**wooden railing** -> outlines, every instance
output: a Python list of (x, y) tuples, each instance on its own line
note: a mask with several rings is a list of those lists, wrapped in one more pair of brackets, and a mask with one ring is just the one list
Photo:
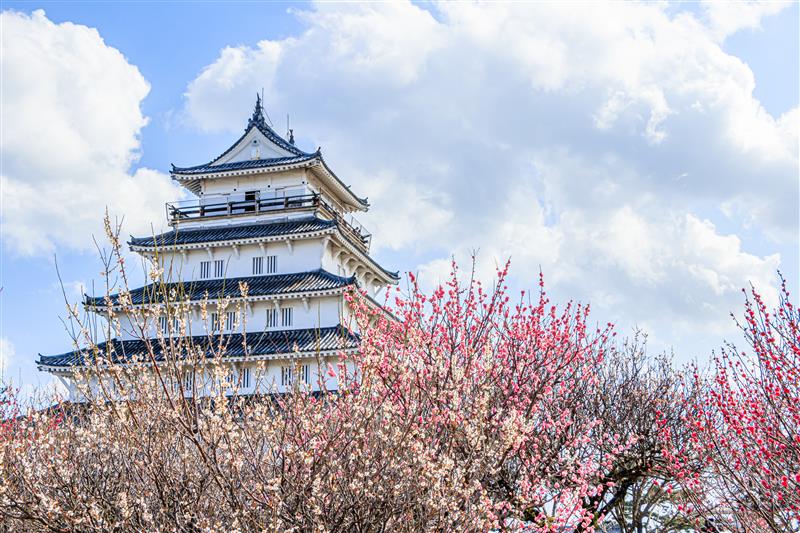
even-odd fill
[(346, 218), (335, 209), (317, 193), (308, 193), (272, 198), (263, 198), (257, 197), (241, 199), (233, 199), (227, 196), (210, 199), (202, 199), (171, 202), (166, 204), (167, 216), (171, 224), (178, 222), (247, 215), (272, 214), (302, 210), (316, 210), (321, 212), (329, 218), (336, 220), (343, 231), (350, 239), (368, 251), (371, 241), (371, 234), (359, 223), (351, 217)]

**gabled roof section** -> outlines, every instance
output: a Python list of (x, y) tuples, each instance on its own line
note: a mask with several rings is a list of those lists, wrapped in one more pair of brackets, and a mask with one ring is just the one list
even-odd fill
[(294, 160), (301, 160), (313, 158), (316, 154), (303, 151), (298, 148), (291, 142), (285, 140), (272, 129), (266, 121), (260, 95), (257, 95), (255, 108), (242, 136), (233, 143), (227, 150), (211, 161), (202, 165), (198, 165), (191, 167), (173, 167), (173, 174), (181, 174), (200, 173), (201, 168), (207, 172), (229, 170), (224, 166), (233, 163), (227, 159), (239, 149), (244, 149), (244, 141), (250, 137), (253, 130), (259, 132), (268, 143), (269, 152), (274, 152), (277, 157), (266, 157), (239, 162), (253, 163), (257, 162), (270, 163), (274, 165), (290, 163)]
[[(306, 152), (295, 146), (292, 133), (289, 141), (285, 140), (270, 127), (265, 118), (261, 98), (258, 94), (255, 107), (243, 135), (218, 157), (208, 163), (186, 167), (178, 167), (173, 164), (171, 170), (171, 176), (197, 195), (200, 190), (199, 180), (210, 177), (251, 173), (260, 169), (276, 172), (294, 168), (308, 168), (320, 179), (328, 184), (344, 198), (345, 203), (351, 204), (355, 209), (364, 210), (369, 206), (367, 199), (358, 197), (336, 175), (326, 163), (319, 148), (314, 152)], [(254, 156), (247, 151), (252, 142), (257, 145), (258, 153)], [(267, 143), (262, 153), (260, 141)], [(246, 157), (240, 156), (246, 152)]]
[[(295, 147), (292, 136), (288, 142), (278, 135), (266, 122), (260, 95), (257, 94), (256, 104), (252, 115), (245, 130), (245, 136), (251, 128), (256, 128), (266, 137), (272, 142), (281, 148), (295, 155), (311, 155)], [(215, 159), (215, 163), (229, 153), (230, 149)]]
[[(152, 284), (130, 291), (130, 304), (135, 305), (154, 304), (162, 302), (164, 294), (171, 294), (170, 298), (186, 301), (201, 301), (206, 297), (210, 300), (226, 298), (242, 298), (240, 283), (247, 283), (247, 297), (274, 296), (284, 296), (294, 294), (324, 293), (356, 285), (355, 277), (347, 278), (330, 273), (322, 269), (299, 273), (217, 279), (208, 279), (193, 281), (170, 283), (164, 285)], [(107, 305), (105, 297), (93, 297), (86, 295), (85, 304), (91, 307), (103, 307)], [(118, 305), (119, 294), (114, 294), (109, 297), (111, 305)]]

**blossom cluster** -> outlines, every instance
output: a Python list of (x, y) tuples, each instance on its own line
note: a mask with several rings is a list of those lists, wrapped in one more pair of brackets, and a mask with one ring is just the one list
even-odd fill
[[(286, 394), (237, 395), (221, 372), (216, 393), (196, 397), (183, 388), (187, 364), (196, 375), (213, 375), (225, 356), (224, 343), (211, 355), (193, 349), (179, 336), (151, 340), (149, 346), (161, 343), (162, 361), (153, 356), (122, 364), (93, 346), (95, 367), (72, 378), (83, 384), (88, 401), (8, 417), (0, 437), (1, 470), (0, 512), (5, 519), (44, 529), (349, 531), (379, 529), (415, 531), (438, 529), (483, 531), (515, 524), (532, 531), (554, 531), (566, 527), (593, 530), (598, 522), (597, 497), (614, 484), (602, 476), (631, 444), (630, 439), (604, 431), (601, 422), (580, 407), (601, 385), (596, 371), (611, 348), (612, 326), (590, 328), (588, 307), (569, 304), (559, 311), (541, 291), (537, 300), (511, 303), (505, 288), (506, 268), (498, 273), (495, 286), (487, 292), (477, 280), (462, 285), (455, 265), (450, 281), (429, 295), (422, 294), (412, 276), (409, 296), (397, 296), (390, 313), (377, 309), (357, 291), (346, 296), (361, 342), (359, 350), (333, 360), (318, 358), (319, 375), (336, 376), (335, 391), (322, 379), (315, 391), (300, 385)], [(142, 317), (158, 311), (138, 309)]]
[(688, 438), (674, 439), (674, 427), (664, 428), (662, 432), (669, 443), (662, 451), (676, 480), (675, 486), (682, 489), (685, 501), (679, 505), (685, 512), (710, 518), (717, 529), (750, 532), (772, 531), (779, 532), (800, 530), (800, 313), (791, 300), (786, 284), (783, 279), (778, 309), (771, 313), (760, 294), (753, 288), (746, 297), (743, 319), (737, 321), (749, 349), (741, 350), (729, 343), (712, 359), (712, 368), (706, 374), (696, 368), (686, 386), (684, 426), (690, 431)]
[[(110, 292), (112, 273), (123, 281), (116, 302), (108, 298), (108, 337), (120, 328), (120, 316), (133, 317), (147, 351), (137, 359), (120, 359), (94, 340), (75, 307), (69, 309), (87, 365), (70, 376), (87, 401), (72, 403), (56, 399), (49, 409), (21, 409), (12, 390), (0, 389), (0, 520), (10, 530), (91, 531), (602, 531), (612, 523), (624, 531), (796, 531), (800, 477), (800, 319), (784, 286), (780, 309), (771, 314), (754, 290), (741, 324), (750, 352), (726, 346), (709, 374), (676, 372), (667, 356), (648, 357), (639, 334), (620, 342), (611, 324), (592, 325), (589, 306), (569, 302), (560, 307), (549, 301), (540, 275), (538, 294), (511, 299), (506, 286), (508, 264), (499, 269), (491, 287), (461, 273), (454, 263), (449, 281), (426, 294), (414, 278), (382, 308), (356, 290), (345, 295), (351, 330), (361, 338), (358, 350), (316, 356), (316, 384), (297, 382), (288, 390), (255, 389), (242, 395), (226, 361), (226, 336), (207, 329), (210, 342), (195, 346), (181, 317), (186, 300), (175, 291), (135, 308), (126, 296), (125, 266), (111, 227), (112, 252), (105, 264)], [(147, 324), (170, 312), (169, 331), (150, 339)], [(151, 272), (155, 287), (169, 287), (155, 257)]]

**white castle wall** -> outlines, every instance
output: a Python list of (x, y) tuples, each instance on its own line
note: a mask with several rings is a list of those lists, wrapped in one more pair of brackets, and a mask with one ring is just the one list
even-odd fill
[(291, 240), (289, 245), (285, 242), (275, 242), (263, 243), (263, 249), (256, 244), (239, 245), (236, 253), (231, 246), (220, 246), (187, 250), (183, 253), (168, 251), (160, 252), (162, 264), (166, 278), (170, 280), (193, 281), (200, 279), (201, 262), (212, 261), (212, 271), (209, 279), (221, 279), (213, 274), (213, 260), (224, 260), (224, 272), (222, 278), (248, 277), (253, 275), (253, 257), (277, 256), (277, 268), (275, 273), (282, 274), (306, 272), (322, 268), (323, 243), (322, 239)]
[[(267, 324), (267, 311), (275, 308), (275, 300), (252, 302), (248, 306), (240, 302), (231, 302), (224, 311), (236, 313), (236, 325), (225, 324), (223, 333), (259, 332), (277, 330), (307, 329), (321, 327), (332, 327), (347, 321), (349, 316), (345, 308), (343, 298), (339, 295), (331, 296), (308, 298), (308, 306), (299, 298), (285, 299), (278, 301), (279, 308), (292, 308), (292, 325), (282, 326), (280, 312), (278, 318), (278, 325), (270, 327)], [(145, 328), (148, 336), (156, 338), (160, 324), (157, 317), (146, 318), (123, 314), (118, 317), (121, 340), (138, 339), (142, 337), (140, 328)], [(203, 319), (199, 305), (194, 307), (187, 313), (180, 315), (180, 319), (184, 322), (188, 335), (205, 335), (211, 332), (211, 313), (221, 313), (213, 301), (207, 306), (207, 317)]]
[[(261, 393), (265, 394), (286, 392), (297, 386), (306, 390), (317, 391), (324, 390), (333, 391), (338, 390), (340, 369), (338, 355), (325, 357), (300, 357), (278, 361), (222, 363), (222, 367), (218, 370), (210, 363), (202, 372), (198, 371), (193, 374), (193, 383), (183, 375), (184, 385), (190, 384), (192, 391), (185, 390), (185, 395), (190, 396), (195, 393), (199, 396), (215, 394), (224, 389), (224, 395)], [(107, 395), (121, 399), (123, 395), (117, 385), (117, 380), (105, 375), (79, 380), (80, 386), (71, 380), (65, 380), (70, 401), (77, 402), (85, 401), (87, 395)], [(345, 366), (347, 374), (351, 377), (356, 370), (352, 361), (346, 361)], [(290, 368), (293, 375), (293, 382), (285, 383), (283, 378)], [(245, 369), (249, 369), (249, 383), (244, 383), (243, 378)], [(307, 374), (308, 380), (303, 379)]]
[(235, 199), (244, 199), (244, 192), (258, 191), (262, 199), (307, 194), (314, 192), (324, 194), (326, 203), (339, 210), (343, 209), (341, 202), (325, 188), (319, 180), (315, 178), (313, 174), (306, 169), (291, 169), (286, 171), (210, 178), (203, 180), (201, 187), (200, 202), (208, 202), (219, 201), (224, 197)]
[(293, 169), (284, 172), (222, 177), (203, 180), (201, 191), (203, 197), (218, 195), (242, 193), (247, 191), (280, 192), (288, 189), (294, 194), (300, 194), (304, 192), (310, 192), (307, 187), (308, 180), (304, 169)]

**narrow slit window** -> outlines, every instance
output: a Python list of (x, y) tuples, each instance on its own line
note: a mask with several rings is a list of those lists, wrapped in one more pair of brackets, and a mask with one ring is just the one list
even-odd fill
[(225, 329), (228, 331), (232, 331), (235, 329), (236, 315), (236, 311), (228, 311), (226, 314), (226, 322)]
[(282, 326), (286, 327), (288, 326), (292, 326), (293, 318), (293, 308), (281, 308), (281, 318)]
[(266, 273), (271, 274), (277, 273), (277, 255), (270, 255), (266, 257)]
[(260, 257), (253, 257), (252, 264), (252, 271), (253, 275), (262, 275), (263, 273), (264, 262), (264, 258), (259, 256)]
[(183, 378), (183, 384), (185, 391), (192, 391), (194, 384), (194, 375), (193, 371), (189, 370), (184, 373)]
[(293, 370), (293, 366), (285, 366), (281, 368), (281, 386), (286, 387), (292, 385)]
[(211, 317), (210, 324), (212, 333), (213, 332), (219, 331), (220, 327), (220, 326), (219, 314), (215, 312), (212, 313), (211, 312)]
[(295, 379), (299, 379), (301, 383), (307, 384), (307, 385), (311, 383), (310, 377), (310, 365), (306, 364), (297, 366), (293, 365), (285, 366), (281, 367), (281, 386), (286, 387), (291, 386), (294, 382)]
[[(180, 322), (177, 316), (173, 316), (171, 320), (168, 316), (164, 315), (158, 317), (159, 323), (159, 330), (165, 337), (171, 334), (176, 335), (180, 332)], [(171, 330), (169, 329), (171, 324)]]
[(215, 260), (214, 263), (214, 277), (219, 278), (223, 277), (224, 271), (224, 260)]
[(266, 311), (266, 328), (274, 328), (278, 326), (278, 310), (273, 308)]
[(240, 378), (241, 384), (240, 382), (241, 388), (247, 389), (251, 387), (251, 370), (248, 366), (241, 369)]
[(211, 261), (202, 261), (200, 264), (200, 278), (202, 279), (206, 279), (210, 278), (211, 265)]

